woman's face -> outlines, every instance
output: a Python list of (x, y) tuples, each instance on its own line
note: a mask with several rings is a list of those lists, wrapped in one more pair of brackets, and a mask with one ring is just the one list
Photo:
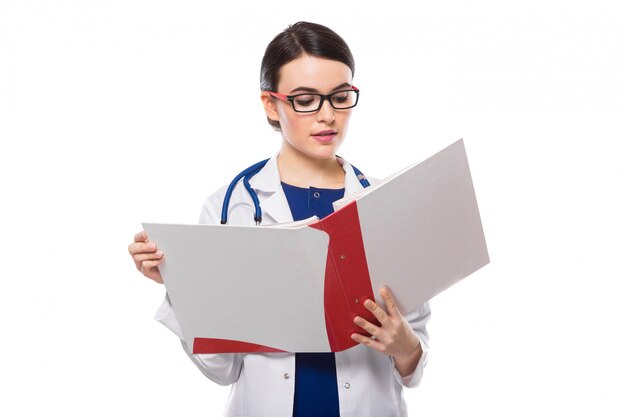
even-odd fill
[[(326, 99), (320, 110), (314, 113), (296, 113), (290, 103), (270, 96), (264, 91), (262, 98), (266, 112), (269, 118), (280, 122), (283, 139), (283, 146), (290, 146), (295, 150), (309, 157), (317, 159), (327, 159), (333, 157), (340, 146), (347, 132), (348, 124), (352, 109), (335, 110)], [(281, 69), (277, 90), (278, 94), (292, 95), (303, 93), (317, 93), (326, 95), (339, 90), (351, 89), (352, 83), (352, 74), (350, 68), (342, 62), (314, 57), (306, 54), (284, 65)]]

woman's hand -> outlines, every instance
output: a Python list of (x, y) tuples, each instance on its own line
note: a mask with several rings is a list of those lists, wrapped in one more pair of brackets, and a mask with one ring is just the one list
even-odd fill
[(157, 266), (164, 260), (163, 252), (161, 250), (157, 250), (156, 243), (148, 241), (148, 235), (143, 231), (135, 235), (134, 242), (127, 247), (132, 257), (138, 270), (145, 276), (153, 280), (158, 283), (163, 284), (163, 280)]
[(408, 322), (399, 311), (389, 288), (385, 286), (381, 288), (380, 293), (385, 303), (386, 311), (371, 300), (365, 300), (364, 305), (381, 323), (380, 327), (373, 324), (359, 316), (355, 317), (354, 323), (369, 333), (374, 338), (355, 333), (351, 335), (352, 339), (382, 353), (392, 356), (399, 372), (403, 376), (411, 374), (415, 369), (422, 353), (420, 341)]

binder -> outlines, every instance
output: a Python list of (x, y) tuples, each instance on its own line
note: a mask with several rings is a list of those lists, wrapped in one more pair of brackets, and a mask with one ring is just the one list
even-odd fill
[(390, 286), (402, 314), (409, 312), (490, 262), (463, 141), (462, 138), (424, 161), (414, 164), (371, 186), (334, 203), (335, 212), (321, 220), (315, 217), (295, 223), (265, 226), (142, 224), (152, 240), (167, 254), (160, 271), (186, 342), (195, 353), (258, 352), (338, 352), (357, 345), (349, 335), (365, 332), (352, 321), (357, 314), (376, 324), (376, 319), (362, 304), (368, 298), (382, 304), (378, 290), (384, 285)]

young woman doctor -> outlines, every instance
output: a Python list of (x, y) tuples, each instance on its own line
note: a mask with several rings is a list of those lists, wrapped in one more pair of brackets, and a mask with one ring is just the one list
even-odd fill
[[(262, 224), (287, 222), (317, 215), (321, 218), (332, 212), (332, 202), (363, 187), (352, 166), (336, 154), (346, 135), (352, 110), (358, 100), (358, 89), (353, 85), (354, 61), (348, 46), (340, 36), (325, 26), (299, 21), (278, 34), (267, 47), (261, 66), (261, 99), (268, 121), (282, 136), (282, 147), (249, 182), (257, 194), (262, 211)], [(403, 316), (399, 312), (390, 289), (379, 288), (384, 306), (367, 299), (364, 304), (380, 322), (380, 327), (358, 316), (353, 319), (370, 337), (355, 333), (350, 336), (358, 345), (338, 353), (274, 353), (192, 354), (183, 341), (183, 347), (191, 359), (207, 377), (219, 384), (232, 386), (225, 415), (282, 417), (301, 416), (376, 416), (406, 416), (407, 412), (402, 393), (402, 386), (412, 387), (419, 385), (427, 358), (428, 336), (425, 326), (431, 314), (428, 304)], [(158, 267), (166, 257), (155, 242), (150, 241), (143, 230), (135, 236), (129, 250), (138, 270), (154, 281), (163, 283)], [(234, 189), (228, 211), (229, 224), (254, 225), (254, 202), (240, 181)], [(200, 223), (218, 224), (227, 186), (209, 196), (201, 210)], [(182, 334), (167, 296), (155, 317), (182, 339)]]

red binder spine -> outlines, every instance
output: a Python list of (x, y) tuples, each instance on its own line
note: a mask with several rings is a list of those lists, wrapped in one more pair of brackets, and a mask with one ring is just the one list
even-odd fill
[(374, 301), (374, 295), (369, 274), (361, 231), (356, 200), (329, 215), (320, 221), (309, 226), (327, 233), (330, 237), (325, 274), (324, 301), (327, 332), (331, 351), (335, 352), (347, 349), (357, 344), (350, 337), (353, 332), (369, 335), (364, 330), (353, 323), (353, 319), (358, 315), (373, 323), (380, 325), (371, 312), (364, 307), (363, 302), (368, 298)]

